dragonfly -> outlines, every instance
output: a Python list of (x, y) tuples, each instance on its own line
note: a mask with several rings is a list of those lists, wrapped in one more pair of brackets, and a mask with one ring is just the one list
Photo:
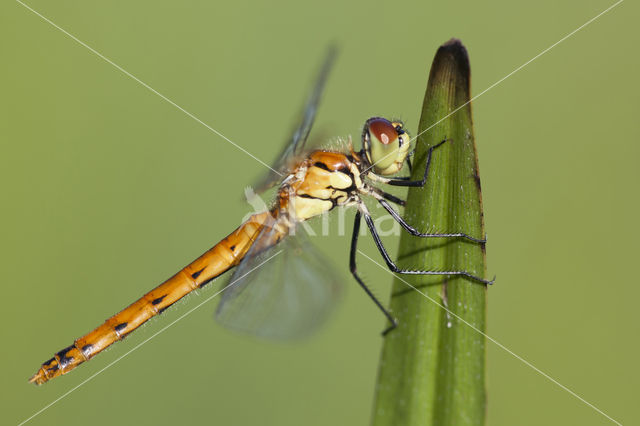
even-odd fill
[(350, 141), (346, 149), (311, 149), (306, 146), (328, 75), (336, 56), (336, 49), (329, 49), (294, 132), (271, 169), (259, 182), (256, 189), (262, 192), (279, 184), (272, 208), (253, 214), (234, 231), (170, 278), (43, 363), (29, 382), (39, 385), (69, 372), (128, 335), (153, 317), (160, 314), (188, 294), (203, 287), (232, 268), (236, 268), (222, 296), (216, 311), (216, 319), (227, 327), (270, 338), (295, 338), (304, 336), (316, 328), (326, 319), (339, 292), (341, 280), (327, 260), (298, 229), (303, 222), (338, 208), (355, 207), (355, 215), (349, 261), (351, 275), (386, 318), (389, 324), (383, 335), (394, 329), (399, 323), (359, 276), (356, 264), (358, 238), (363, 218), (387, 267), (394, 273), (428, 275), (463, 276), (477, 283), (486, 285), (494, 282), (461, 270), (440, 271), (405, 269), (398, 267), (383, 244), (364, 200), (369, 197), (377, 201), (405, 231), (416, 237), (461, 238), (479, 244), (485, 244), (485, 238), (476, 238), (462, 232), (450, 233), (424, 233), (411, 226), (390, 203), (405, 206), (404, 200), (383, 190), (379, 186), (422, 187), (427, 181), (433, 151), (449, 140), (444, 140), (428, 149), (425, 168), (421, 179), (413, 180), (409, 177), (396, 177), (406, 164), (411, 169), (409, 134), (401, 121), (374, 116), (365, 121), (361, 138), (361, 150), (355, 151)]

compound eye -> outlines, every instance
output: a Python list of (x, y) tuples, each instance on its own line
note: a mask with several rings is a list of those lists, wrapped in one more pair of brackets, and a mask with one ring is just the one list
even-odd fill
[(382, 118), (377, 118), (375, 119), (371, 119), (369, 123), (369, 130), (372, 136), (378, 141), (384, 145), (388, 145), (394, 142), (398, 137), (399, 133), (390, 121)]
[(395, 164), (399, 151), (400, 146), (399, 135), (393, 123), (386, 119), (379, 117), (375, 117), (368, 120), (365, 126), (363, 141), (367, 156), (370, 162), (375, 165), (375, 170), (385, 170)]

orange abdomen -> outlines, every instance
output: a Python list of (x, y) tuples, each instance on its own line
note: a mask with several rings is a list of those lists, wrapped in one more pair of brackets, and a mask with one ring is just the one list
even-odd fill
[(44, 363), (30, 381), (38, 385), (70, 371), (80, 364), (90, 359), (115, 342), (122, 339), (152, 317), (161, 313), (170, 306), (193, 290), (199, 288), (239, 263), (262, 228), (270, 212), (264, 212), (252, 216), (236, 230), (172, 277), (154, 289), (86, 335), (75, 340), (74, 344), (56, 353), (54, 357)]

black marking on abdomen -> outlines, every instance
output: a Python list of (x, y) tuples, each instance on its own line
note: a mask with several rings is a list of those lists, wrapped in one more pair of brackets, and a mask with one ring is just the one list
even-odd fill
[(201, 288), (208, 284), (218, 277), (225, 273), (233, 267), (234, 266), (232, 266), (227, 269), (214, 276), (209, 278), (205, 281), (198, 285), (198, 288)]
[(117, 332), (115, 333), (119, 333), (126, 328), (128, 324), (126, 321), (115, 326), (114, 329)]
[(237, 245), (232, 245), (231, 247), (230, 245), (230, 250), (233, 251), (235, 250), (236, 246)]
[(88, 358), (91, 354), (93, 347), (93, 345), (91, 344), (85, 344), (81, 349), (81, 350), (85, 356), (86, 357)]
[(162, 302), (162, 300), (167, 296), (166, 294), (162, 296), (155, 299), (151, 302), (153, 304), (151, 305), (156, 305)]
[(162, 308), (158, 310), (158, 314), (164, 313), (163, 312), (167, 309), (168, 309), (169, 306)]
[(212, 281), (215, 277), (213, 277), (209, 278), (209, 279), (205, 281), (200, 284), (199, 284), (198, 288), (201, 288)]
[(197, 279), (199, 275), (203, 272), (206, 267), (204, 267), (198, 271), (195, 272), (191, 274), (191, 276), (193, 279)]
[(73, 357), (67, 357), (66, 354), (71, 350), (75, 348), (75, 347), (76, 346), (72, 345), (60, 351), (56, 354), (59, 360), (60, 367), (64, 368), (67, 365), (73, 360)]

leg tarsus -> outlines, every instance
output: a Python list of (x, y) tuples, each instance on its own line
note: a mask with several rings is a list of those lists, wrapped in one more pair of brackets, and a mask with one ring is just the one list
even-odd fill
[(466, 271), (436, 271), (414, 270), (410, 270), (398, 268), (397, 266), (390, 257), (383, 244), (375, 228), (373, 221), (369, 215), (365, 213), (365, 220), (374, 239), (375, 244), (391, 272), (412, 275), (432, 275), (455, 276), (463, 276), (486, 285), (491, 285), (495, 280), (495, 276), (493, 280), (487, 280), (476, 276)]
[(398, 324), (397, 320), (394, 317), (392, 322), (390, 326), (388, 327), (382, 332), (382, 336), (386, 336), (389, 333), (397, 328)]
[(423, 233), (419, 231), (406, 222), (398, 212), (392, 207), (383, 199), (378, 198), (379, 203), (383, 206), (396, 221), (408, 232), (413, 236), (424, 237), (457, 237), (464, 238), (470, 241), (481, 244), (486, 244), (486, 238), (480, 239), (471, 236), (465, 233)]

